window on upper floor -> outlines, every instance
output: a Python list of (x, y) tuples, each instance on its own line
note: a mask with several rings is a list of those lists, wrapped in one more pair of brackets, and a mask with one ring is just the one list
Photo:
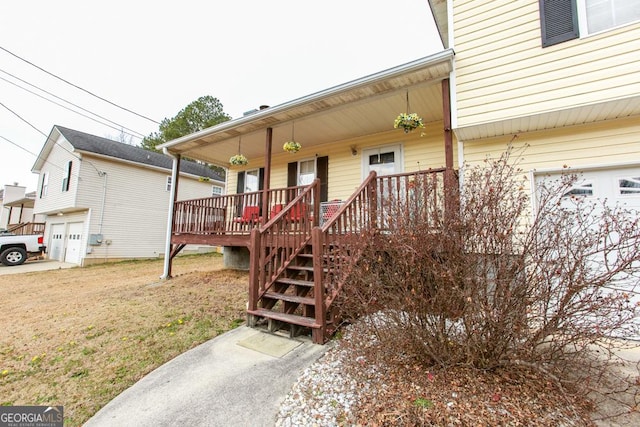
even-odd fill
[(167, 176), (166, 179), (166, 191), (169, 192), (171, 191), (172, 185), (172, 178), (171, 176)]
[(218, 196), (222, 195), (223, 191), (223, 188), (219, 186), (213, 185), (212, 188), (212, 196)]
[(578, 6), (580, 30), (581, 34), (592, 34), (625, 25), (640, 20), (640, 1), (636, 0), (578, 0)]
[(42, 178), (40, 190), (40, 198), (44, 198), (47, 194), (48, 190), (48, 177), (49, 179), (48, 173), (44, 172), (42, 175)]
[(72, 168), (73, 161), (69, 161), (66, 166), (65, 177), (63, 178), (62, 185), (62, 192), (66, 192), (69, 191), (71, 178)]
[(545, 47), (557, 44), (565, 41), (611, 29), (634, 22), (640, 21), (640, 2), (636, 0), (539, 0), (540, 8), (542, 39), (542, 46)]

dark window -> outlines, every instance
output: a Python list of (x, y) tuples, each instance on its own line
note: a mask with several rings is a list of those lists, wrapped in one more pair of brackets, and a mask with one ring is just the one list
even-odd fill
[(579, 33), (577, 13), (576, 0), (540, 0), (541, 31), (542, 33), (542, 46), (545, 47), (580, 37)]
[(63, 179), (62, 184), (62, 192), (67, 192), (68, 190), (69, 192), (72, 169), (72, 161), (67, 162), (66, 175)]
[(42, 179), (40, 191), (40, 198), (42, 198), (46, 196), (48, 191), (48, 177), (49, 179), (48, 172), (47, 174), (46, 172), (42, 174)]

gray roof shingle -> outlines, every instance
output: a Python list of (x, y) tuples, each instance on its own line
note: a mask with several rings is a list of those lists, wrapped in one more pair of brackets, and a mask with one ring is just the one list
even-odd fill
[[(84, 151), (142, 164), (172, 170), (172, 159), (166, 155), (151, 151), (142, 148), (86, 133), (56, 125), (55, 127), (76, 150)], [(225, 181), (223, 176), (205, 165), (186, 160), (180, 161), (180, 172), (213, 179), (221, 181)]]

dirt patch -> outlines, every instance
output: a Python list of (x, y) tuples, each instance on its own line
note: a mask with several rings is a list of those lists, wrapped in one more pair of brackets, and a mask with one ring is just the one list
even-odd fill
[(66, 426), (80, 425), (114, 397), (152, 370), (181, 353), (244, 322), (247, 296), (248, 273), (222, 270), (222, 258), (218, 255), (177, 257), (173, 267), (174, 280), (159, 281), (163, 265), (161, 260), (126, 262), (71, 269), (0, 276), (0, 310), (3, 315), (3, 331), (0, 343), (0, 405), (64, 405)]

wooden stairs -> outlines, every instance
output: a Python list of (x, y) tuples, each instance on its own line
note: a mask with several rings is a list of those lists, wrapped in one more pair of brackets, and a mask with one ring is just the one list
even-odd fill
[(313, 253), (313, 245), (309, 242), (285, 268), (272, 285), (259, 299), (259, 307), (254, 310), (248, 310), (249, 320), (249, 325), (253, 327), (265, 327), (271, 333), (287, 333), (290, 338), (306, 335), (311, 335), (315, 342), (323, 342), (325, 337), (327, 323), (323, 324), (317, 321), (317, 304), (315, 292)]

